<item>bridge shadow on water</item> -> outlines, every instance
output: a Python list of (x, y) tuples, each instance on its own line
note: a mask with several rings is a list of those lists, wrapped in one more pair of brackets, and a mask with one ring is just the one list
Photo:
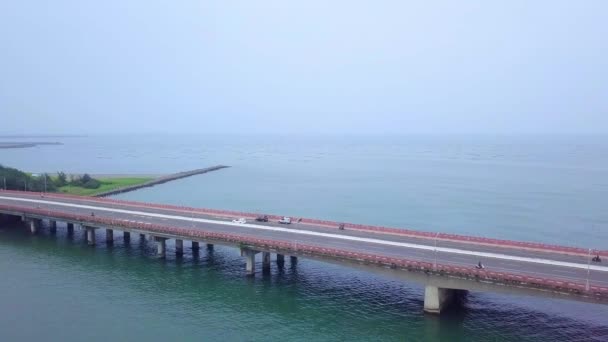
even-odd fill
[[(161, 315), (175, 319), (191, 328), (205, 322), (205, 332), (214, 338), (239, 337), (247, 331), (252, 340), (263, 340), (269, 336), (262, 331), (249, 331), (253, 327), (272, 323), (273, 336), (289, 340), (438, 340), (453, 341), (474, 339), (479, 340), (608, 340), (608, 327), (603, 319), (608, 312), (604, 306), (529, 298), (524, 299), (484, 293), (469, 293), (459, 306), (436, 316), (422, 314), (423, 288), (419, 285), (385, 278), (359, 270), (302, 258), (297, 265), (291, 265), (288, 257), (281, 268), (273, 260), (270, 271), (265, 273), (258, 257), (255, 277), (245, 277), (244, 262), (235, 248), (218, 246), (208, 251), (203, 243), (199, 252), (195, 254), (184, 241), (184, 256), (176, 256), (173, 243), (167, 243), (167, 258), (157, 258), (155, 245), (134, 235), (125, 243), (120, 232), (115, 232), (113, 244), (107, 244), (102, 230), (98, 231), (96, 247), (87, 246), (83, 231), (78, 229), (70, 236), (59, 222), (56, 234), (45, 227), (36, 235), (30, 234), (21, 223), (5, 222), (0, 230), (0, 249), (11, 254), (14, 260), (33, 258), (37, 267), (61, 274), (61, 282), (66, 286), (89, 291), (103, 301), (119, 306), (122, 310), (161, 311)], [(235, 325), (234, 331), (209, 328), (220, 324), (219, 316)], [(303, 336), (298, 335), (307, 326), (314, 326), (314, 333)], [(579, 315), (582, 311), (599, 310), (599, 315)]]

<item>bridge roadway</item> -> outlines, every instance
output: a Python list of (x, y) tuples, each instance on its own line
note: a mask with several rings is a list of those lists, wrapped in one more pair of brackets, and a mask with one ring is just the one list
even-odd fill
[[(264, 223), (251, 220), (244, 224), (231, 222), (234, 217), (210, 212), (188, 210), (183, 208), (166, 206), (150, 206), (143, 203), (124, 203), (107, 199), (5, 191), (0, 191), (0, 210), (8, 208), (22, 208), (21, 212), (27, 215), (28, 210), (40, 212), (59, 213), (88, 216), (93, 212), (96, 218), (103, 218), (136, 224), (150, 224), (216, 233), (226, 233), (245, 238), (254, 238), (285, 242), (297, 245), (305, 245), (390, 258), (397, 258), (436, 264), (473, 268), (480, 260), (488, 270), (581, 284), (588, 284), (592, 287), (608, 288), (608, 267), (603, 263), (590, 263), (589, 253), (568, 253), (545, 249), (520, 249), (509, 246), (488, 245), (463, 241), (449, 241), (424, 237), (408, 236), (382, 232), (346, 229), (342, 230), (324, 225), (307, 224), (294, 222), (290, 225), (280, 225), (276, 221)], [(48, 218), (54, 219), (51, 213)]]

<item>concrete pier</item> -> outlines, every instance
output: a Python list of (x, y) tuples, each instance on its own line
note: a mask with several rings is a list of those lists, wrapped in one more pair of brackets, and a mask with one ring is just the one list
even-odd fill
[(296, 265), (298, 261), (298, 260), (297, 256), (290, 256), (290, 262), (292, 265)]
[(179, 239), (176, 239), (175, 242), (175, 247), (176, 255), (183, 255), (183, 240)]
[(263, 252), (262, 255), (262, 261), (263, 271), (267, 272), (268, 271), (270, 270), (271, 264), (271, 256), (270, 252)]
[(144, 242), (145, 240), (145, 234), (139, 234), (139, 238), (141, 242)]
[(124, 231), (123, 234), (123, 239), (125, 242), (129, 242), (130, 240), (130, 232)]
[(49, 228), (51, 233), (56, 233), (57, 225), (57, 224), (55, 220), (50, 220), (49, 223)]
[(113, 237), (113, 230), (111, 229), (106, 229), (106, 242), (109, 243), (113, 243), (114, 238)]
[(434, 314), (439, 314), (445, 309), (454, 303), (461, 291), (459, 290), (450, 289), (427, 285), (425, 288), (424, 303), (424, 312)]
[(164, 258), (166, 255), (166, 238), (156, 237), (155, 238), (157, 245), (157, 255), (162, 258)]
[(218, 165), (211, 167), (182, 172), (164, 176), (154, 179), (142, 184), (132, 186), (122, 187), (118, 189), (108, 191), (95, 195), (95, 197), (104, 197), (116, 194), (135, 190), (146, 187), (150, 187), (156, 185), (183, 178), (218, 170), (229, 167), (230, 166)]
[(260, 252), (258, 251), (257, 251), (249, 249), (241, 249), (241, 256), (245, 257), (246, 259), (246, 272), (248, 276), (253, 276), (255, 273), (255, 255)]
[(279, 268), (283, 267), (285, 262), (285, 258), (283, 254), (277, 254), (276, 257), (276, 262)]
[(87, 243), (90, 245), (95, 245), (95, 228), (93, 227), (85, 227), (86, 231), (87, 239)]
[(36, 234), (39, 228), (40, 222), (40, 220), (36, 219), (32, 219), (29, 221), (30, 225), (30, 231), (32, 234)]
[(198, 251), (199, 249), (199, 242), (193, 241), (192, 240), (192, 244), (191, 247), (193, 251)]
[(74, 224), (72, 223), (67, 223), (67, 231), (68, 235), (72, 235), (74, 232)]
[(207, 243), (206, 246), (207, 250), (212, 251), (214, 248), (214, 244), (211, 244)]

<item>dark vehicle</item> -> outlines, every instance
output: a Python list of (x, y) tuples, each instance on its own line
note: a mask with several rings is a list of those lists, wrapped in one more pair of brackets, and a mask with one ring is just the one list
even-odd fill
[(591, 261), (596, 262), (601, 262), (601, 257), (600, 259), (599, 255), (597, 255), (591, 259), (593, 260)]
[(269, 217), (266, 215), (261, 215), (256, 217), (255, 221), (260, 222), (267, 222), (269, 221)]
[(340, 223), (338, 228), (340, 229), (338, 230), (344, 230), (345, 228), (345, 227), (344, 223)]
[(480, 262), (478, 262), (478, 264), (476, 266), (477, 269), (483, 269), (486, 267)]

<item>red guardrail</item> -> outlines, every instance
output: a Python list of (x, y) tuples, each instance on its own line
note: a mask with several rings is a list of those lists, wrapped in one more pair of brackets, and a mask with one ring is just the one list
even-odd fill
[[(522, 248), (527, 249), (570, 254), (588, 255), (589, 250), (584, 248), (555, 245), (540, 243), (515, 241), (480, 237), (467, 236), (454, 234), (425, 232), (407, 229), (394, 228), (378, 226), (365, 225), (350, 223), (344, 223), (346, 228), (358, 230), (430, 239), (436, 239), (450, 241), (490, 245), (512, 248)], [(259, 214), (235, 211), (179, 206), (122, 200), (54, 193), (45, 193), (44, 197), (51, 197), (81, 200), (100, 203), (123, 205), (152, 208), (176, 211), (181, 211), (220, 216), (231, 218), (243, 217), (248, 218), (255, 218)], [(324, 220), (302, 218), (300, 223), (335, 228), (339, 226), (339, 222)], [(0, 190), (9, 193), (20, 195), (27, 195), (35, 197), (40, 197), (42, 193), (7, 190)], [(602, 256), (608, 257), (608, 250), (592, 250), (592, 254), (598, 254)], [(269, 219), (278, 220), (283, 216), (269, 215)]]
[(285, 241), (253, 238), (253, 237), (205, 231), (198, 229), (188, 229), (179, 227), (135, 222), (96, 216), (79, 215), (65, 212), (6, 205), (0, 205), (2, 209), (15, 212), (45, 216), (74, 222), (93, 223), (129, 229), (135, 229), (164, 234), (177, 235), (195, 239), (210, 240), (216, 240), (233, 243), (244, 243), (268, 249), (330, 257), (353, 260), (414, 271), (439, 273), (444, 275), (476, 279), (530, 287), (603, 297), (608, 297), (608, 287), (597, 286), (591, 285), (587, 291), (585, 284), (564, 280), (544, 278), (511, 273), (490, 271), (485, 269), (481, 270), (474, 268), (432, 263), (428, 262), (389, 257), (372, 254), (354, 252), (346, 250), (322, 247)]

